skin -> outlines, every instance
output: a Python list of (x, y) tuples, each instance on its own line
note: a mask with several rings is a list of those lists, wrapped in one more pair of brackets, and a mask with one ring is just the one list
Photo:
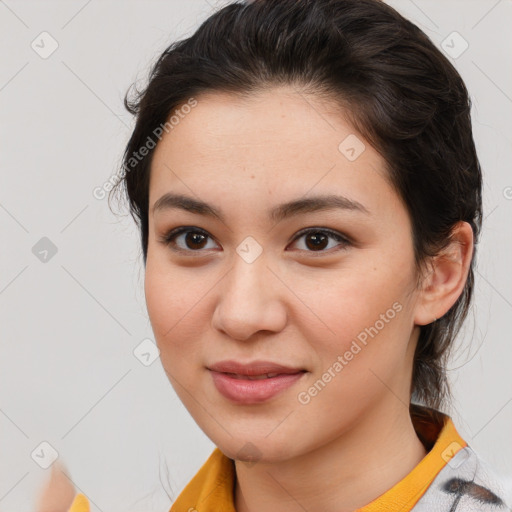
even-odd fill
[[(197, 97), (198, 104), (157, 144), (152, 162), (149, 197), (149, 237), (145, 281), (147, 308), (164, 369), (177, 394), (202, 430), (236, 465), (235, 504), (237, 512), (321, 510), (325, 512), (351, 511), (368, 503), (399, 482), (426, 454), (414, 430), (408, 411), (413, 358), (420, 327), (444, 315), (462, 292), (472, 255), (472, 232), (468, 223), (459, 223), (454, 231), (454, 243), (434, 261), (419, 288), (414, 263), (410, 219), (403, 204), (387, 180), (383, 158), (348, 122), (334, 104), (284, 86), (260, 92), (245, 99), (222, 93), (208, 93)], [(249, 405), (234, 404), (217, 391), (207, 366), (227, 358), (245, 362), (262, 359), (308, 370), (298, 383), (264, 403)], [(370, 214), (339, 209), (300, 214), (276, 223), (267, 218), (267, 210), (280, 203), (319, 194), (340, 194), (364, 204)], [(377, 322), (397, 301), (402, 308), (306, 406), (298, 401), (298, 393), (309, 389), (347, 351), (359, 333)], [(154, 204), (166, 192), (180, 193), (212, 204), (223, 212), (226, 222), (178, 209), (151, 211)], [(330, 237), (316, 251), (308, 234), (295, 239), (298, 230), (311, 227), (332, 229), (352, 241), (346, 244)], [(193, 226), (207, 232), (208, 238), (199, 247), (180, 234), (170, 246), (161, 239), (177, 226)], [(355, 161), (349, 161), (337, 148), (349, 134), (355, 134), (367, 147)], [(262, 249), (260, 257), (248, 264), (235, 250), (248, 235), (254, 238)], [(242, 454), (249, 441), (257, 449), (257, 462)]]
[(75, 488), (68, 475), (66, 467), (57, 460), (51, 468), (49, 477), (39, 492), (36, 505), (36, 512), (65, 512), (69, 510), (74, 499), (76, 492)]

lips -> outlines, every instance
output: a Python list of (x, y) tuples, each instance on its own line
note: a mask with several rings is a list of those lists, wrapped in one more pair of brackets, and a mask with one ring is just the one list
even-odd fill
[(266, 361), (256, 361), (246, 364), (235, 361), (223, 361), (207, 367), (211, 373), (214, 385), (223, 396), (233, 402), (246, 405), (262, 403), (279, 394), (299, 381), (307, 371), (301, 368), (289, 367)]
[(231, 374), (235, 377), (248, 378), (254, 377), (259, 378), (268, 378), (283, 374), (294, 374), (305, 371), (303, 368), (285, 366), (280, 364), (267, 361), (258, 360), (250, 363), (243, 363), (232, 360), (227, 360), (213, 364), (208, 367), (209, 369), (217, 372)]
[(271, 378), (275, 377), (281, 374), (277, 373), (272, 373), (260, 375), (253, 376), (237, 374), (233, 373), (225, 372), (221, 373), (225, 373), (230, 376), (237, 379), (254, 380), (259, 380)]

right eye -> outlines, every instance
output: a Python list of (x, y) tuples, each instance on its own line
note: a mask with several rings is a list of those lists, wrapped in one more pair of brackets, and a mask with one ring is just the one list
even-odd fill
[(210, 249), (213, 247), (207, 247), (206, 244), (207, 239), (212, 237), (207, 232), (194, 226), (182, 226), (172, 230), (164, 235), (161, 240), (161, 242), (170, 247), (172, 251), (183, 252), (202, 252), (201, 249)]

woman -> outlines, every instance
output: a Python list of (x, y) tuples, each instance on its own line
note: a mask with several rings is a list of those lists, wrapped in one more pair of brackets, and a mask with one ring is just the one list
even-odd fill
[[(141, 234), (148, 311), (164, 369), (181, 401), (217, 448), (174, 503), (170, 511), (231, 512), (320, 510), (324, 512), (509, 510), (501, 485), (459, 434), (450, 418), (441, 412), (449, 397), (445, 368), (449, 348), (468, 311), (473, 292), (475, 251), (482, 219), (482, 178), (472, 134), (468, 92), (459, 74), (421, 30), (379, 0), (258, 0), (230, 4), (207, 19), (191, 37), (170, 46), (154, 65), (147, 88), (125, 106), (138, 120), (126, 149), (120, 181)], [(86, 497), (78, 494), (70, 510), (76, 512), (89, 509)]]

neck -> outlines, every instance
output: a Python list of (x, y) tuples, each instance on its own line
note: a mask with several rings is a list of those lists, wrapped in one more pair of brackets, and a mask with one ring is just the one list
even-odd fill
[(407, 407), (396, 399), (392, 408), (387, 404), (373, 410), (371, 416), (362, 419), (347, 432), (330, 442), (312, 451), (275, 463), (260, 462), (248, 468), (243, 462), (236, 461), (235, 498), (235, 508), (237, 512), (256, 512), (262, 510), (286, 512), (302, 512), (306, 510), (321, 510), (325, 512), (351, 512), (366, 505), (391, 488), (414, 468), (426, 454), (426, 450), (416, 434)]

